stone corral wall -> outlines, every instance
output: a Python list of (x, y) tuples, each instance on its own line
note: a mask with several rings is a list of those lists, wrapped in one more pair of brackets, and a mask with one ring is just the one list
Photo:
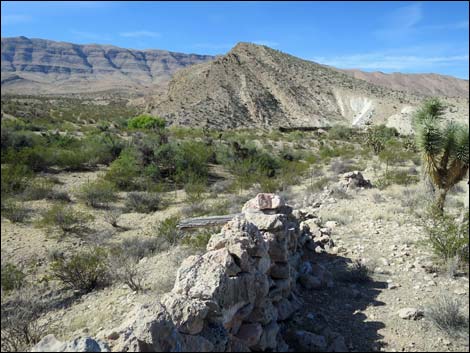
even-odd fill
[[(315, 223), (299, 222), (304, 215), (287, 206), (279, 196), (271, 194), (260, 194), (255, 198), (247, 202), (243, 208), (242, 214), (225, 225), (220, 233), (211, 237), (205, 254), (187, 258), (179, 268), (174, 288), (157, 303), (141, 306), (128, 315), (127, 321), (109, 335), (106, 342), (96, 341), (95, 347), (102, 351), (109, 349), (113, 351), (206, 351), (244, 352), (251, 351), (285, 351), (289, 349), (281, 334), (284, 323), (297, 310), (301, 308), (302, 302), (296, 294), (296, 286), (299, 281), (306, 287), (317, 287), (327, 285), (329, 279), (310, 275), (315, 272), (310, 263), (302, 260), (304, 247), (314, 250), (315, 235), (308, 230), (315, 227)], [(60, 342), (54, 342), (54, 337), (46, 336), (45, 340), (57, 348)], [(47, 347), (41, 341), (34, 349), (44, 351)], [(82, 340), (91, 339), (83, 336)]]

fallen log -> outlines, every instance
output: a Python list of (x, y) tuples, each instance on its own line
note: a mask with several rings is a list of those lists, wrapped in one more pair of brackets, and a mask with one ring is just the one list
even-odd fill
[(180, 222), (177, 226), (177, 228), (182, 230), (184, 229), (188, 229), (217, 226), (225, 224), (231, 220), (235, 217), (242, 214), (240, 213), (234, 214), (217, 216), (201, 217), (185, 219)]

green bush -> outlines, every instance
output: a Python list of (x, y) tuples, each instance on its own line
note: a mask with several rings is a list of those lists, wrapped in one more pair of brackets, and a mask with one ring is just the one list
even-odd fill
[(9, 263), (1, 264), (1, 286), (2, 290), (9, 291), (16, 289), (20, 289), (24, 285), (24, 281), (26, 276), (18, 267), (13, 264)]
[(213, 230), (204, 230), (187, 236), (182, 239), (181, 244), (197, 249), (205, 250), (210, 239), (213, 233), (214, 234), (215, 234), (219, 231)]
[(148, 115), (143, 114), (136, 117), (129, 119), (128, 123), (128, 127), (134, 129), (164, 129), (166, 125), (166, 123), (164, 119), (157, 117), (155, 117)]
[(106, 259), (107, 259), (107, 255), (106, 251), (100, 248), (95, 248), (95, 249), (78, 253), (71, 256), (70, 258), (60, 257), (53, 261), (50, 266), (50, 270), (53, 278), (60, 280), (63, 284), (70, 288), (81, 291), (89, 292), (101, 285), (106, 284), (108, 271)]
[(33, 175), (31, 171), (27, 166), (20, 164), (7, 164), (1, 166), (1, 188), (2, 198), (4, 194), (5, 195), (17, 194), (23, 192), (27, 187), (29, 182)]
[(428, 242), (435, 254), (438, 258), (447, 262), (456, 258), (462, 263), (466, 264), (468, 267), (469, 259), (469, 213), (468, 208), (465, 210), (463, 222), (458, 221), (453, 217), (447, 214), (443, 214), (437, 209), (434, 206), (428, 213), (428, 223), (424, 226), (428, 235)]
[(83, 185), (80, 189), (78, 197), (87, 205), (95, 208), (104, 207), (108, 207), (110, 202), (115, 202), (118, 198), (116, 193), (115, 186), (110, 182), (106, 180), (98, 180), (94, 182), (88, 182)]
[(105, 176), (105, 179), (113, 183), (121, 190), (128, 190), (132, 189), (135, 185), (135, 180), (139, 175), (140, 170), (134, 151), (130, 150), (124, 150), (119, 157), (110, 166)]
[(376, 125), (378, 126), (373, 126), (368, 129), (366, 135), (366, 144), (373, 149), (374, 153), (377, 155), (385, 148), (385, 144), (394, 137), (398, 137), (398, 131), (394, 128), (390, 128), (383, 125)]
[(23, 206), (23, 204), (16, 202), (12, 200), (2, 201), (2, 216), (8, 219), (14, 223), (21, 223), (27, 220), (29, 216), (30, 210)]
[(148, 213), (158, 211), (162, 204), (162, 201), (160, 195), (156, 193), (142, 192), (131, 192), (128, 193), (125, 205), (126, 206), (126, 210), (134, 212), (143, 213)]
[(341, 125), (336, 125), (331, 128), (328, 132), (328, 136), (330, 139), (337, 140), (349, 141), (354, 137), (356, 133), (356, 129)]
[(181, 239), (183, 235), (181, 230), (179, 230), (177, 226), (180, 220), (179, 216), (172, 216), (160, 222), (156, 230), (158, 236), (161, 237), (171, 246), (177, 245)]
[(42, 214), (42, 219), (38, 222), (40, 226), (49, 227), (56, 227), (60, 229), (63, 233), (76, 232), (80, 231), (84, 227), (85, 223), (93, 218), (92, 216), (76, 211), (72, 207), (61, 204), (56, 204)]
[(39, 200), (49, 198), (51, 198), (53, 193), (53, 184), (49, 181), (45, 179), (40, 178), (36, 178), (30, 182), (22, 193), (21, 196), (23, 200)]

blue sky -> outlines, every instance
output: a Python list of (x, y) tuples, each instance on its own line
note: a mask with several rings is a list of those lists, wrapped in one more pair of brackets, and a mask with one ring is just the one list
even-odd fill
[(343, 68), (358, 68), (368, 71), (399, 72), (434, 72), (469, 79), (469, 6), (468, 2), (297, 2), (106, 2), (36, 2), (2, 1), (1, 28), (2, 37), (23, 36), (81, 43), (111, 44), (127, 48), (144, 49), (163, 49), (187, 53), (222, 54), (226, 52), (239, 41), (245, 41), (263, 44), (306, 59)]

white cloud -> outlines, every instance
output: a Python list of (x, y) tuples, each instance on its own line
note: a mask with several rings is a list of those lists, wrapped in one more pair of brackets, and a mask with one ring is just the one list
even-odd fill
[(395, 70), (399, 71), (406, 70), (432, 70), (437, 67), (459, 64), (468, 64), (469, 58), (469, 54), (459, 55), (425, 56), (426, 55), (390, 55), (386, 53), (366, 53), (362, 54), (358, 54), (330, 57), (314, 57), (313, 61), (340, 68), (351, 68), (371, 70), (385, 70), (383, 71)]
[(413, 3), (399, 8), (387, 15), (384, 19), (384, 26), (375, 31), (374, 35), (382, 39), (402, 38), (409, 35), (416, 27), (416, 26), (423, 18), (423, 11), (421, 3)]
[(149, 37), (154, 38), (160, 37), (161, 35), (160, 33), (146, 30), (138, 30), (140, 31), (136, 31), (124, 32), (120, 33), (120, 36), (124, 37), (135, 38)]
[(28, 15), (13, 14), (11, 15), (2, 15), (1, 17), (1, 21), (2, 25), (14, 25), (14, 24), (30, 22), (32, 19), (32, 17)]

